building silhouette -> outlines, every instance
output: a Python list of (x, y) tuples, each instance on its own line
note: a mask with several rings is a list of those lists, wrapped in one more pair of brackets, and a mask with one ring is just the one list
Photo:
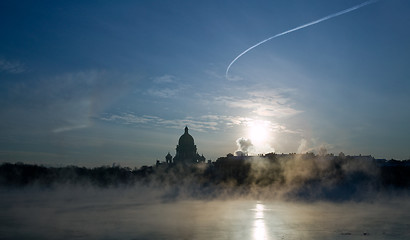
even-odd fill
[(169, 164), (173, 163), (172, 162), (172, 156), (168, 151), (168, 153), (165, 158), (166, 159), (166, 163)]
[(176, 147), (176, 154), (174, 158), (172, 160), (172, 157), (169, 151), (165, 158), (167, 164), (177, 164), (188, 165), (198, 163), (205, 162), (205, 158), (203, 155), (199, 155), (197, 152), (197, 148), (194, 142), (194, 138), (189, 134), (188, 130), (189, 130), (187, 126), (186, 125), (184, 132), (184, 133), (179, 139), (178, 144)]

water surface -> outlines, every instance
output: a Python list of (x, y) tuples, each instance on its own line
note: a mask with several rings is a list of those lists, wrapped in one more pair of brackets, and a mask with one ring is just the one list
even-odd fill
[(166, 201), (160, 197), (160, 193), (154, 193), (147, 190), (113, 189), (103, 190), (85, 189), (37, 190), (33, 189), (25, 190), (2, 191), (0, 203), (0, 239), (196, 239), (200, 240), (219, 239), (268, 239), (273, 240), (290, 239), (410, 239), (410, 214), (408, 201), (398, 198), (394, 199), (362, 202), (345, 202), (341, 203), (321, 202), (308, 203), (300, 202), (288, 202), (276, 200), (230, 199), (206, 201), (198, 199), (185, 199)]

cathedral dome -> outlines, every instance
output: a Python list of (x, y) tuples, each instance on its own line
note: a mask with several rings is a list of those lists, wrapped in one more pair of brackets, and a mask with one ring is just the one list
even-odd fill
[(179, 146), (193, 146), (194, 144), (194, 140), (192, 136), (188, 133), (188, 127), (185, 127), (185, 132), (179, 139), (179, 143), (178, 141)]
[(194, 143), (194, 139), (188, 132), (188, 127), (185, 127), (185, 131), (183, 135), (179, 138), (178, 144), (176, 147), (176, 154), (174, 158), (172, 163), (175, 164), (192, 164), (200, 162), (204, 162), (204, 159), (201, 158), (197, 152), (197, 148), (195, 144)]

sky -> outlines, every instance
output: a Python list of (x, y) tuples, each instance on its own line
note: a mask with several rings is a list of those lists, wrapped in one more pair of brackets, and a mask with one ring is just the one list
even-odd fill
[(175, 154), (175, 148), (187, 125), (200, 153), (210, 160), (238, 151), (238, 143), (245, 142), (251, 143), (248, 154), (252, 155), (266, 152), (289, 153), (320, 152), (371, 155), (377, 158), (410, 159), (410, 67), (410, 0), (378, 1), (356, 10), (273, 39), (247, 52), (232, 65), (227, 79), (224, 73), (234, 58), (253, 45), (272, 36), (362, 3), (358, 0), (341, 0), (211, 1), (14, 1), (3, 0), (0, 4), (0, 161), (33, 163), (53, 166), (76, 165), (86, 167), (116, 164), (130, 167), (154, 164), (157, 159), (164, 160), (167, 153)]

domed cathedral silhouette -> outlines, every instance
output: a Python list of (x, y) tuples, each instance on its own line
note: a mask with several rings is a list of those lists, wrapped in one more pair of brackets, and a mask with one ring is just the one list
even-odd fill
[[(172, 163), (177, 164), (181, 164), (185, 165), (199, 163), (201, 162), (205, 162), (205, 157), (202, 155), (201, 157), (197, 152), (197, 148), (194, 142), (194, 138), (189, 134), (188, 130), (189, 130), (187, 126), (186, 125), (184, 134), (179, 138), (178, 144), (176, 147), (176, 154), (174, 158)], [(172, 157), (169, 152), (166, 157), (166, 161), (167, 163), (171, 163), (171, 159)]]

